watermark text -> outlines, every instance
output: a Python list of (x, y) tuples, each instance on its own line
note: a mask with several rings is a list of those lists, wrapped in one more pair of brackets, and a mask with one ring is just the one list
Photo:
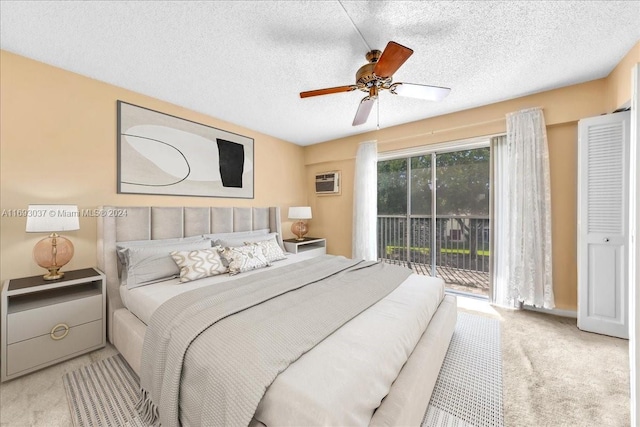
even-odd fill
[(1, 214), (2, 218), (8, 217), (8, 218), (45, 217), (53, 218), (54, 217), (127, 217), (127, 209), (119, 208), (92, 208), (80, 209), (77, 211), (72, 211), (53, 209), (30, 209), (22, 208), (20, 209), (2, 209)]

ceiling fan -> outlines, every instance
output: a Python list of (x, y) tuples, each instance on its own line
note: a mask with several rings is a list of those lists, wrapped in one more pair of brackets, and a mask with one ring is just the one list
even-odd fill
[(366, 58), (369, 62), (360, 68), (356, 73), (356, 84), (309, 91), (299, 93), (301, 98), (352, 91), (358, 89), (369, 94), (361, 100), (352, 125), (357, 126), (365, 123), (381, 90), (388, 90), (392, 94), (434, 101), (440, 101), (448, 95), (451, 89), (443, 87), (399, 82), (393, 83), (392, 76), (413, 53), (413, 50), (390, 40), (383, 52), (376, 50), (371, 50), (366, 54)]

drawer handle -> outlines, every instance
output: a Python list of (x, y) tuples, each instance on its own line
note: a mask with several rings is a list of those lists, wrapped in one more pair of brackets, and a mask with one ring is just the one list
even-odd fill
[[(70, 329), (68, 325), (64, 323), (61, 323), (56, 325), (51, 329), (50, 336), (53, 340), (60, 340), (64, 338), (68, 335)], [(64, 331), (62, 335), (57, 335), (55, 334), (59, 328), (64, 328)]]

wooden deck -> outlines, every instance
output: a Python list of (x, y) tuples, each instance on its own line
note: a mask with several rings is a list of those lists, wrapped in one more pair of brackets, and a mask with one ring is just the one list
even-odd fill
[[(485, 272), (436, 266), (436, 275), (442, 278), (446, 283), (447, 287), (456, 290), (463, 292), (472, 293), (478, 295), (488, 296), (489, 288), (489, 273)], [(431, 265), (416, 263), (411, 263), (410, 268), (418, 274), (431, 276)], [(398, 265), (408, 266), (406, 261), (393, 260), (389, 259), (380, 259), (382, 261)]]

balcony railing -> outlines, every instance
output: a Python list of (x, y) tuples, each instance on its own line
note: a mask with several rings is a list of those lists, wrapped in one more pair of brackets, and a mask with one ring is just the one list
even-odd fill
[[(431, 275), (434, 268), (437, 276), (442, 277), (449, 287), (464, 291), (487, 295), (489, 287), (490, 251), (489, 247), (490, 229), (489, 217), (483, 216), (437, 216), (435, 223), (430, 216), (418, 215), (378, 215), (378, 257), (386, 262), (406, 265), (420, 274)], [(432, 248), (435, 253), (435, 261), (432, 254)]]

